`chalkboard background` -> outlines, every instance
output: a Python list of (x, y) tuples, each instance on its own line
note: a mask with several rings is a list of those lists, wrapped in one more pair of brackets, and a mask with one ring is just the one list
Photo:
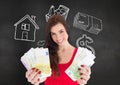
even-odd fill
[[(118, 20), (120, 19), (119, 5), (117, 1), (116, 3), (115, 0), (7, 0), (1, 0), (0, 3), (0, 85), (29, 85), (31, 84), (27, 82), (25, 76), (26, 69), (25, 68), (20, 61), (21, 56), (26, 52), (32, 47), (38, 47), (38, 43), (40, 40), (44, 40), (44, 30), (46, 22), (45, 17), (45, 16), (48, 12), (52, 4), (53, 5), (54, 5), (56, 9), (57, 7), (58, 9), (59, 5), (63, 5), (69, 8), (70, 9), (66, 21), (68, 22), (70, 29), (70, 41), (75, 47), (76, 45), (76, 40), (84, 34), (92, 38), (94, 42), (90, 44), (95, 50), (96, 56), (95, 63), (92, 68), (92, 73), (91, 78), (88, 82), (88, 85), (120, 85), (120, 56), (120, 28), (120, 24)], [(17, 22), (27, 14), (31, 16), (31, 15), (35, 15), (36, 17), (36, 22), (39, 27), (39, 28), (36, 32), (35, 38), (35, 42), (25, 41), (19, 40), (15, 40), (14, 37), (15, 32), (15, 28), (14, 24)], [(73, 24), (74, 19), (75, 15), (79, 12), (84, 13), (98, 18), (102, 20), (102, 30), (98, 35), (92, 34), (83, 30), (74, 27)]]

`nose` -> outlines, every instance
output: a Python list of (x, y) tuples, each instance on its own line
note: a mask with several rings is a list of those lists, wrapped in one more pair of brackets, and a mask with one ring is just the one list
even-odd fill
[(59, 40), (61, 39), (61, 37), (58, 33), (58, 35), (56, 35), (56, 39)]

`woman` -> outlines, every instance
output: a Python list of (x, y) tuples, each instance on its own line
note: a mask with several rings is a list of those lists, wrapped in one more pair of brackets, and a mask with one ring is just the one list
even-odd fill
[[(89, 67), (85, 65), (81, 65), (78, 69), (78, 72), (79, 70), (81, 76), (80, 77), (78, 80), (74, 81), (65, 73), (65, 71), (71, 64), (74, 59), (76, 53), (78, 48), (76, 48), (69, 43), (68, 38), (69, 38), (68, 31), (68, 27), (63, 17), (59, 15), (53, 15), (48, 21), (46, 28), (46, 41), (45, 48), (46, 46), (49, 50), (50, 56), (50, 62), (52, 70), (52, 74), (49, 78), (48, 76), (44, 81), (44, 84), (47, 85), (79, 85), (77, 84), (83, 85), (87, 84), (87, 80), (88, 81), (90, 77), (91, 71), (90, 67)], [(38, 85), (41, 83), (41, 79), (40, 81), (39, 76), (41, 72), (41, 71), (37, 70), (39, 69), (33, 68), (32, 69), (27, 71), (26, 73), (26, 77), (31, 84)]]

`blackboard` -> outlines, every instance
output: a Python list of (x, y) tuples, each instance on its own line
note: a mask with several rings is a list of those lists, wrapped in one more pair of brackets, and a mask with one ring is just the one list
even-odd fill
[[(113, 0), (105, 1), (107, 0), (71, 0), (7, 0), (1, 0), (0, 3), (0, 85), (31, 85), (27, 81), (25, 77), (26, 68), (25, 70), (25, 68), (20, 61), (21, 56), (26, 52), (32, 47), (40, 47), (45, 44), (44, 43), (44, 30), (47, 19), (46, 15), (48, 14), (49, 15), (56, 11), (60, 11), (58, 7), (64, 8), (63, 13), (66, 11), (67, 12), (64, 16), (69, 26), (70, 36), (70, 43), (75, 46), (77, 47), (79, 45), (85, 46), (91, 50), (96, 56), (95, 62), (97, 62), (93, 65), (92, 70), (91, 78), (88, 82), (88, 85), (120, 85), (119, 79), (120, 80), (119, 74), (120, 76), (120, 66), (119, 68), (120, 62), (120, 29), (119, 18), (120, 20), (119, 4)], [(26, 37), (27, 33), (24, 32), (22, 37), (20, 31), (18, 31), (20, 27), (19, 26), (21, 23), (23, 28), (30, 25), (35, 29), (31, 31), (35, 32), (34, 33), (30, 32), (31, 36)], [(75, 22), (78, 18), (79, 23)], [(26, 22), (31, 24), (25, 24)], [(85, 40), (81, 40), (84, 39), (85, 37)]]

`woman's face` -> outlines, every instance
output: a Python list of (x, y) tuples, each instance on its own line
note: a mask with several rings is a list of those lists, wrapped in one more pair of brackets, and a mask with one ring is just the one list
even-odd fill
[(51, 36), (54, 42), (59, 46), (65, 45), (68, 41), (68, 33), (66, 31), (65, 27), (60, 23), (56, 24), (56, 25), (52, 27), (50, 31), (51, 31)]

